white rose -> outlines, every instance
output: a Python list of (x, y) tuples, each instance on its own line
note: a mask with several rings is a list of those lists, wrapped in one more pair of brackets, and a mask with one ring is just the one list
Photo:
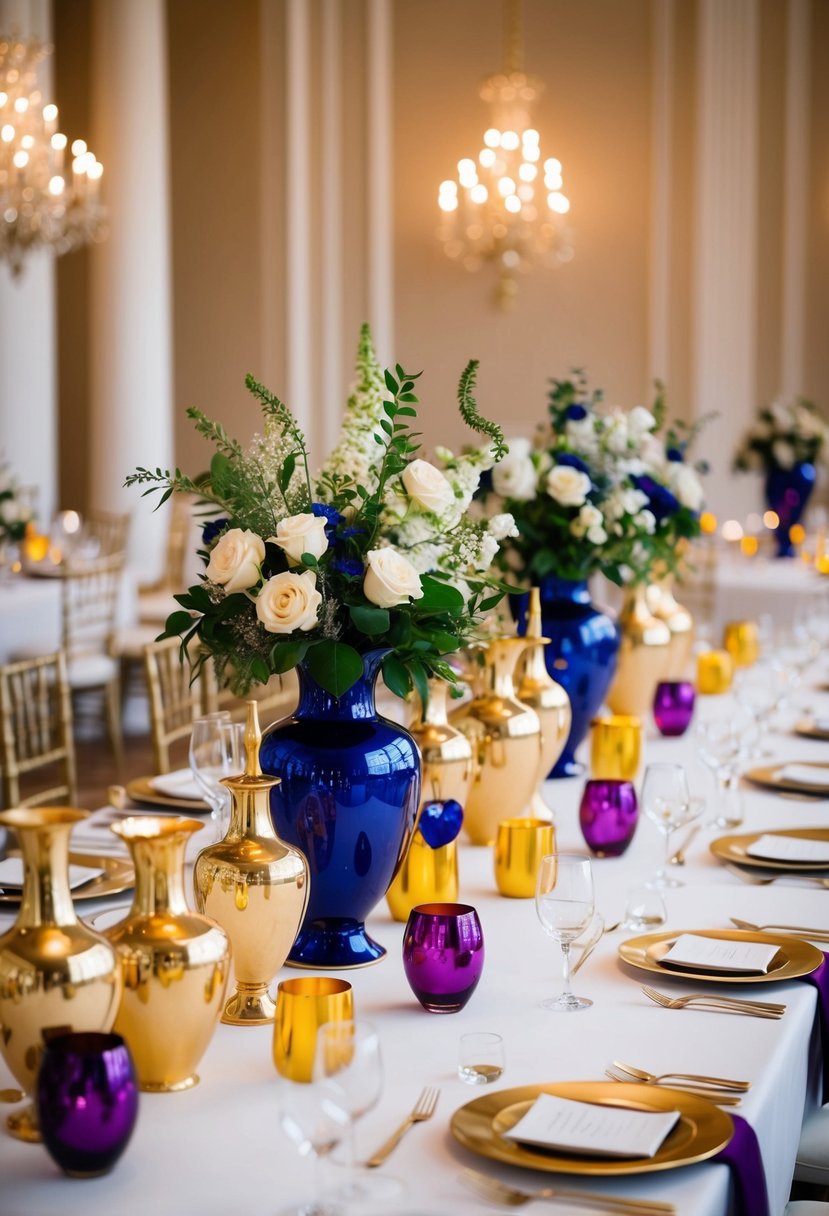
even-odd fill
[(546, 478), (546, 486), (547, 492), (551, 497), (562, 505), (575, 507), (583, 504), (591, 488), (591, 482), (589, 476), (580, 470), (566, 465), (555, 465)]
[(408, 496), (426, 510), (439, 515), (454, 503), (455, 497), (452, 486), (442, 472), (425, 460), (417, 459), (409, 464), (400, 476)]
[(636, 515), (641, 509), (645, 507), (649, 500), (647, 495), (640, 490), (634, 488), (625, 490), (622, 495), (622, 503), (625, 512), (631, 515)]
[(628, 446), (629, 431), (628, 426), (628, 420), (625, 414), (618, 411), (607, 418), (605, 434), (605, 444), (608, 451), (617, 454), (625, 452)]
[(628, 426), (633, 435), (641, 435), (651, 431), (656, 424), (656, 420), (654, 416), (649, 410), (642, 406), (636, 406), (630, 412), (628, 419)]
[(535, 497), (537, 476), (535, 468), (528, 454), (512, 451), (492, 469), (493, 486), (497, 494), (505, 498), (509, 498), (519, 501), (526, 501)]
[(598, 508), (591, 504), (587, 503), (581, 509), (579, 513), (579, 522), (587, 529), (604, 523), (602, 512)]
[(483, 571), (487, 570), (492, 563), (499, 549), (498, 541), (492, 534), (488, 533), (481, 538), (481, 544), (479, 556), (476, 565), (479, 570)]
[(328, 540), (325, 534), (326, 519), (309, 513), (300, 513), (283, 519), (277, 524), (276, 535), (268, 538), (268, 542), (278, 545), (285, 553), (291, 565), (300, 565), (302, 554), (307, 553), (318, 559), (328, 548)]
[(391, 547), (368, 551), (366, 556), (368, 565), (363, 584), (363, 592), (368, 600), (380, 607), (387, 608), (405, 603), (410, 599), (420, 599), (423, 594), (419, 574), (410, 561)]
[(703, 486), (694, 469), (684, 463), (672, 462), (669, 469), (669, 487), (683, 506), (692, 511), (697, 512), (702, 508), (704, 496)]
[(588, 541), (595, 545), (603, 544), (607, 539), (607, 533), (601, 525), (595, 525), (587, 529), (586, 536)]
[(488, 522), (488, 532), (496, 541), (500, 541), (510, 537), (517, 537), (519, 532), (512, 515), (508, 513), (501, 513), (493, 516)]
[(271, 633), (288, 634), (296, 630), (308, 631), (316, 627), (318, 609), (323, 599), (316, 588), (316, 574), (307, 570), (300, 574), (288, 571), (277, 574), (266, 581), (256, 599), (256, 614), (266, 631)]
[(656, 518), (652, 511), (645, 509), (638, 513), (634, 518), (634, 524), (650, 535), (654, 534), (656, 527)]
[(234, 528), (223, 533), (212, 550), (206, 572), (207, 580), (223, 586), (228, 594), (245, 590), (255, 585), (260, 579), (260, 566), (265, 557), (265, 546), (263, 540), (253, 531)]

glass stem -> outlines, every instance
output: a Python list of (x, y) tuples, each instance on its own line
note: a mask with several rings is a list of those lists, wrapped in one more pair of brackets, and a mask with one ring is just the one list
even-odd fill
[(561, 946), (563, 961), (563, 967), (564, 989), (563, 994), (566, 998), (571, 996), (570, 967), (570, 940), (561, 940)]
[(313, 1187), (312, 1202), (309, 1211), (309, 1216), (326, 1216), (323, 1200), (322, 1171), (323, 1167), (322, 1162), (322, 1157), (320, 1153), (314, 1151), (313, 1156)]
[(355, 1118), (351, 1116), (348, 1124), (347, 1147), (347, 1184), (349, 1197), (353, 1198), (359, 1195), (359, 1188), (356, 1170), (356, 1149)]

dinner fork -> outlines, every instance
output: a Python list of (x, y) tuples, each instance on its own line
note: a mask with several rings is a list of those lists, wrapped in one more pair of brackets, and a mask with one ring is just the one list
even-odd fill
[(613, 1060), (613, 1068), (629, 1073), (635, 1078), (648, 1082), (657, 1082), (670, 1079), (682, 1080), (701, 1085), (706, 1085), (718, 1088), (746, 1092), (751, 1088), (751, 1082), (701, 1074), (682, 1074), (678, 1073), (654, 1074), (646, 1070), (632, 1066), (617, 1060)]
[(786, 1009), (786, 1005), (765, 1002), (744, 1000), (722, 996), (712, 996), (705, 994), (694, 994), (672, 998), (646, 986), (642, 986), (643, 993), (650, 999), (664, 1008), (681, 1009), (687, 1006), (724, 1012), (742, 1013), (747, 1015), (777, 1019), (782, 1016)]
[(787, 872), (783, 874), (769, 876), (753, 874), (738, 866), (726, 863), (725, 868), (746, 883), (753, 885), (769, 885), (779, 881), (785, 881), (795, 878), (815, 884), (829, 890), (829, 879), (808, 875), (804, 875), (794, 872)]
[(807, 939), (824, 942), (829, 941), (829, 930), (782, 924), (775, 924), (759, 925), (731, 917), (731, 922), (738, 928), (749, 931), (781, 931), (796, 934)]
[(522, 1190), (467, 1168), (462, 1171), (462, 1180), (482, 1197), (495, 1204), (510, 1207), (519, 1207), (536, 1200), (568, 1200), (577, 1206), (588, 1207), (625, 1216), (674, 1216), (676, 1209), (672, 1204), (653, 1201), (635, 1200), (568, 1189), (547, 1187), (530, 1192)]
[(440, 1092), (437, 1088), (425, 1087), (419, 1096), (415, 1105), (410, 1113), (382, 1146), (364, 1164), (370, 1168), (379, 1166), (388, 1158), (410, 1128), (416, 1123), (430, 1119), (434, 1113)]
[[(678, 1082), (671, 1082), (668, 1088), (675, 1089), (692, 1096), (705, 1098), (716, 1105), (733, 1107), (741, 1105), (741, 1098), (734, 1095), (726, 1094), (711, 1088), (697, 1087)], [(628, 1083), (640, 1083), (657, 1085), (655, 1082), (644, 1081), (640, 1078), (636, 1078), (611, 1066), (605, 1070), (605, 1076), (614, 1081)]]

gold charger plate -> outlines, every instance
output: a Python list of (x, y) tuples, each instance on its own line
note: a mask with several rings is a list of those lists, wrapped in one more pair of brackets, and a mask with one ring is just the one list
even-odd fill
[(743, 866), (772, 869), (792, 873), (829, 873), (829, 862), (784, 861), (750, 855), (747, 848), (765, 835), (771, 835), (829, 843), (829, 829), (809, 828), (738, 834), (720, 837), (710, 842), (709, 849), (720, 861)]
[[(636, 1083), (600, 1082), (562, 1082), (500, 1090), (473, 1100), (454, 1112), (450, 1124), (451, 1133), (464, 1147), (484, 1157), (542, 1171), (589, 1176), (613, 1176), (654, 1172), (689, 1165), (712, 1157), (730, 1141), (734, 1126), (730, 1117), (706, 1099), (671, 1089)], [(593, 1104), (653, 1112), (678, 1110), (681, 1117), (653, 1158), (622, 1159), (570, 1154), (514, 1141), (504, 1136), (523, 1116), (541, 1093)]]
[(814, 720), (806, 718), (799, 721), (794, 728), (794, 733), (799, 736), (826, 741), (829, 741), (829, 730), (822, 729), (816, 725)]
[(126, 790), (128, 797), (134, 802), (204, 813), (209, 813), (210, 809), (206, 802), (199, 800), (174, 797), (160, 793), (152, 785), (153, 777), (139, 777), (127, 783)]
[[(685, 978), (700, 983), (758, 984), (782, 981), (810, 974), (820, 966), (824, 959), (823, 953), (809, 942), (780, 934), (732, 930), (686, 929), (644, 935), (621, 943), (618, 948), (619, 958), (633, 967), (668, 978)], [(778, 952), (767, 973), (750, 975), (661, 965), (660, 961), (683, 932), (714, 939), (739, 942), (753, 942), (778, 946)]]
[(819, 770), (826, 774), (826, 783), (815, 784), (799, 782), (786, 779), (781, 780), (775, 778), (775, 774), (785, 767), (784, 763), (759, 767), (749, 770), (743, 774), (746, 779), (757, 785), (779, 791), (813, 795), (817, 797), (829, 796), (829, 764), (819, 763), (812, 761), (791, 761), (787, 763)]
[[(86, 853), (69, 852), (69, 863), (104, 870), (104, 874), (72, 890), (71, 894), (73, 901), (97, 899), (131, 889), (135, 880), (133, 865), (130, 859)], [(16, 905), (20, 903), (23, 888), (10, 889), (6, 888), (0, 896), (0, 905)]]

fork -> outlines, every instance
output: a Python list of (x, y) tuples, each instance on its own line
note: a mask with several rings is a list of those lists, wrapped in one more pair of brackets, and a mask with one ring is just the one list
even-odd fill
[[(712, 1088), (694, 1087), (685, 1083), (673, 1082), (668, 1086), (689, 1095), (704, 1098), (716, 1105), (733, 1107), (741, 1105), (741, 1098), (736, 1096), (722, 1093)], [(605, 1075), (613, 1081), (628, 1083), (638, 1082), (646, 1084), (656, 1084), (648, 1081), (641, 1082), (641, 1078), (636, 1078), (611, 1066), (605, 1070)]]
[(462, 1180), (482, 1197), (495, 1204), (510, 1207), (519, 1207), (535, 1200), (570, 1200), (577, 1206), (590, 1207), (624, 1216), (674, 1216), (676, 1210), (673, 1205), (654, 1201), (635, 1200), (568, 1189), (547, 1187), (530, 1192), (522, 1190), (467, 1168), (462, 1171)]
[(381, 1165), (390, 1155), (400, 1142), (408, 1130), (416, 1123), (430, 1119), (434, 1113), (440, 1093), (438, 1088), (425, 1087), (419, 1096), (415, 1105), (410, 1113), (382, 1146), (364, 1163), (367, 1167), (372, 1168)]
[(695, 1084), (706, 1085), (718, 1088), (746, 1092), (751, 1088), (751, 1082), (700, 1074), (681, 1074), (677, 1073), (655, 1074), (643, 1069), (628, 1065), (618, 1060), (613, 1060), (613, 1068), (630, 1073), (633, 1077), (648, 1082), (656, 1083), (663, 1080), (673, 1079), (687, 1081)]
[(642, 986), (643, 993), (650, 999), (664, 1008), (681, 1009), (687, 1006), (703, 1009), (777, 1019), (781, 1017), (786, 1009), (785, 1005), (755, 1001), (742, 1001), (735, 998), (692, 994), (675, 998), (671, 998), (646, 986)]
[(789, 872), (778, 875), (769, 876), (753, 874), (740, 867), (726, 863), (725, 868), (745, 882), (751, 885), (769, 885), (779, 881), (784, 881), (799, 878), (829, 890), (829, 879)]
[(800, 935), (811, 940), (825, 942), (829, 941), (829, 931), (792, 925), (776, 924), (759, 925), (731, 917), (731, 922), (738, 928), (749, 931), (763, 931), (774, 930), (788, 932)]

